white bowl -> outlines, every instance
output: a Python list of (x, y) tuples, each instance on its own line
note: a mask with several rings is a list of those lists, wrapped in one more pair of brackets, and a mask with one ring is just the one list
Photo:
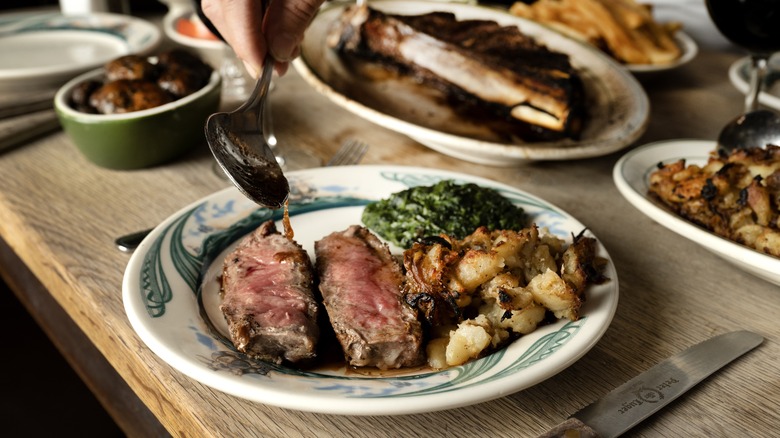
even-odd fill
[(215, 70), (219, 70), (226, 52), (226, 51), (231, 50), (227, 44), (220, 40), (214, 40), (202, 38), (198, 38), (182, 34), (177, 29), (177, 24), (179, 20), (197, 18), (197, 15), (191, 7), (178, 4), (172, 4), (170, 9), (163, 19), (163, 30), (165, 35), (175, 43), (196, 52), (203, 60), (212, 66)]

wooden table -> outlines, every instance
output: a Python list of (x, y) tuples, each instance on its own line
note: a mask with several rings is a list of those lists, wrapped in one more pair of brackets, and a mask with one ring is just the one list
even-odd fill
[[(154, 355), (132, 330), (122, 306), (121, 283), (128, 256), (114, 248), (113, 239), (120, 234), (153, 226), (186, 205), (228, 185), (211, 170), (213, 161), (205, 145), (172, 164), (138, 171), (115, 171), (98, 168), (85, 160), (61, 131), (0, 155), (0, 233), (3, 276), (33, 312), (129, 435), (147, 436), (166, 432), (179, 436), (236, 436), (505, 437), (534, 436), (666, 357), (711, 336), (744, 328), (766, 336), (765, 344), (712, 377), (630, 432), (634, 436), (770, 436), (779, 424), (780, 384), (778, 377), (780, 295), (778, 287), (746, 273), (657, 224), (629, 204), (614, 187), (611, 170), (624, 151), (603, 157), (574, 161), (531, 163), (510, 169), (475, 165), (436, 153), (399, 134), (364, 121), (316, 94), (293, 70), (277, 82), (273, 102), (279, 136), (326, 160), (344, 139), (355, 136), (373, 144), (362, 163), (389, 163), (447, 169), (493, 179), (533, 193), (559, 206), (587, 225), (600, 239), (614, 259), (620, 281), (620, 300), (615, 318), (601, 341), (583, 358), (559, 374), (527, 390), (473, 406), (447, 411), (395, 417), (322, 415), (267, 406), (230, 396), (190, 379)], [(648, 131), (634, 146), (652, 141), (683, 138), (715, 139), (720, 126), (741, 110), (742, 98), (727, 80), (727, 68), (741, 55), (704, 49), (692, 63), (673, 71), (641, 80), (653, 104)]]

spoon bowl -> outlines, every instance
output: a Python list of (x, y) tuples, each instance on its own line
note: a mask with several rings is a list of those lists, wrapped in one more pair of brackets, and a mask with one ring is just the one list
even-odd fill
[(780, 145), (780, 117), (777, 113), (767, 110), (757, 110), (741, 115), (732, 121), (725, 126), (719, 135), (717, 142), (719, 151), (730, 152), (742, 148), (760, 147), (764, 148), (767, 144)]
[(260, 205), (275, 209), (281, 208), (289, 195), (289, 185), (277, 160), (272, 151), (267, 138), (270, 127), (262, 125), (270, 119), (263, 117), (268, 101), (268, 95), (274, 62), (270, 54), (265, 60), (262, 74), (256, 86), (246, 102), (234, 111), (229, 113), (222, 112), (211, 115), (206, 122), (205, 131), (207, 142), (217, 162), (228, 177), (241, 192), (250, 199)]
[(210, 116), (206, 123), (206, 135), (209, 146), (217, 162), (228, 177), (243, 194), (258, 204), (275, 209), (282, 207), (289, 193), (289, 184), (262, 131), (244, 128), (248, 121), (251, 125), (251, 120), (240, 120), (254, 116), (250, 113), (237, 111), (232, 113), (217, 113)]

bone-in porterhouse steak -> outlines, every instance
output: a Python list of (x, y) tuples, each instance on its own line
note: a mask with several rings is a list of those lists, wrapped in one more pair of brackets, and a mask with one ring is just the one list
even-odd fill
[(334, 232), (315, 243), (316, 265), (320, 280), (319, 286), (326, 311), (349, 364), (353, 366), (372, 366), (382, 369), (389, 369), (419, 365), (423, 362), (422, 345), (422, 329), (415, 313), (402, 299), (402, 288), (403, 276), (399, 263), (394, 259), (387, 246), (383, 243), (365, 227), (354, 225), (342, 232)]
[(313, 290), (313, 267), (306, 251), (299, 245), (278, 232), (273, 221), (267, 221), (238, 244), (236, 249), (226, 257), (222, 275), (222, 288), (223, 298), (221, 309), (228, 323), (231, 339), (238, 350), (256, 358), (277, 363), (285, 361), (297, 362), (315, 357), (320, 332), (317, 324), (318, 306)]
[(458, 20), (452, 13), (438, 12), (412, 16), (387, 14), (365, 6), (349, 6), (329, 32), (328, 44), (348, 59), (357, 59), (384, 65), (441, 91), (459, 112), (494, 126), (495, 130), (502, 130), (525, 141), (544, 141), (578, 137), (582, 128), (584, 109), (584, 92), (580, 75), (570, 62), (568, 55), (548, 49), (513, 26), (502, 26), (495, 22), (484, 20)]

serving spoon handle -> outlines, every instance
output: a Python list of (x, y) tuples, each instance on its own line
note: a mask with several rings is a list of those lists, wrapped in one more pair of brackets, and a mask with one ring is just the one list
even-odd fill
[(123, 252), (130, 253), (134, 251), (140, 244), (143, 240), (153, 229), (150, 228), (121, 236), (115, 239), (115, 243), (118, 249)]

